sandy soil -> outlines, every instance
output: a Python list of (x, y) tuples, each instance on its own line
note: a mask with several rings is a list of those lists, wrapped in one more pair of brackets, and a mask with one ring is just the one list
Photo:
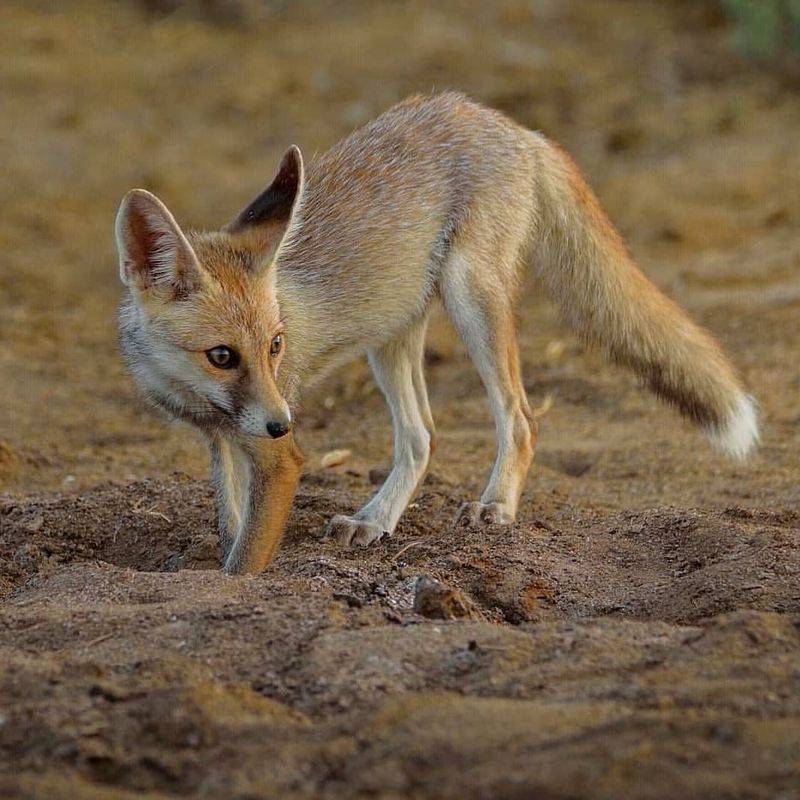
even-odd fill
[[(195, 2), (174, 13), (171, 3), (11, 2), (0, 7), (0, 153), (0, 370), (0, 796), (35, 798), (211, 797), (216, 798), (799, 798), (800, 778), (800, 161), (798, 87), (736, 59), (723, 21), (704, 4), (630, 2), (299, 2), (276, 4)], [(747, 465), (721, 460), (687, 425), (569, 335), (533, 284), (520, 309), (524, 370), (533, 406), (544, 407), (537, 458), (515, 527), (477, 532), (452, 529), (459, 504), (478, 495), (490, 465), (493, 434), (481, 385), (450, 329), (438, 320), (430, 337), (428, 373), (440, 444), (432, 472), (394, 537), (366, 551), (343, 551), (317, 535), (330, 515), (358, 507), (380, 479), (391, 448), (387, 412), (363, 364), (344, 369), (306, 400), (300, 437), (308, 466), (276, 565), (259, 578), (224, 578), (217, 570), (215, 523), (202, 446), (190, 431), (156, 421), (138, 402), (115, 353), (114, 310), (118, 293), (110, 223), (121, 195), (134, 184), (155, 190), (188, 226), (218, 227), (266, 183), (287, 143), (318, 151), (395, 100), (432, 87), (457, 87), (555, 137), (577, 157), (647, 274), (721, 339), (763, 407), (764, 446)], [(341, 467), (323, 470), (319, 458), (333, 447), (353, 450)], [(222, 6), (241, 11), (233, 24), (219, 25)]]

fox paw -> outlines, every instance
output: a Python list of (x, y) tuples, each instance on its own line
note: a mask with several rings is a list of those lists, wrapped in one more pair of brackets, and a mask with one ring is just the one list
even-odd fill
[(356, 519), (342, 515), (336, 515), (329, 522), (325, 530), (325, 535), (334, 538), (339, 545), (346, 546), (368, 546), (378, 541), (389, 534), (382, 526), (368, 521)]
[(456, 527), (469, 528), (474, 527), (485, 527), (489, 525), (511, 525), (514, 521), (514, 515), (509, 513), (502, 503), (484, 503), (476, 501), (464, 503), (460, 509), (456, 522)]

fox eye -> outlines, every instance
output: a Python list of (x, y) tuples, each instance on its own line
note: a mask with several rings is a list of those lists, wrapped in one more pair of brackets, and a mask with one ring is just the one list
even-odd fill
[(278, 334), (272, 338), (270, 345), (270, 351), (269, 349), (270, 356), (275, 357), (279, 354), (282, 348), (283, 344), (282, 335)]
[(210, 363), (216, 367), (222, 369), (231, 369), (236, 367), (239, 362), (239, 357), (235, 350), (223, 345), (219, 345), (206, 351), (206, 355)]

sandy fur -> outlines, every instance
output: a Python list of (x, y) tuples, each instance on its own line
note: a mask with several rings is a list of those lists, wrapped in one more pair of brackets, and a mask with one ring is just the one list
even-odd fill
[[(707, 432), (724, 451), (743, 458), (758, 441), (756, 409), (717, 343), (641, 273), (574, 163), (558, 146), (456, 93), (405, 100), (306, 165), (297, 147), (289, 149), (272, 184), (221, 233), (195, 234), (186, 240), (177, 228), (176, 247), (202, 274), (197, 302), (211, 302), (208, 326), (194, 325), (195, 337), (211, 326), (248, 344), (254, 381), (263, 384), (261, 395), (274, 408), (282, 397), (293, 408), (305, 389), (348, 360), (366, 353), (394, 418), (395, 456), (389, 479), (372, 500), (352, 517), (336, 516), (328, 529), (344, 543), (369, 544), (392, 530), (422, 480), (432, 453), (433, 429), (422, 370), (425, 319), (433, 301), (439, 298), (460, 334), (486, 387), (496, 425), (497, 449), (494, 467), (481, 499), (464, 508), (461, 520), (467, 524), (514, 521), (537, 436), (520, 375), (514, 318), (519, 287), (526, 271), (534, 272), (579, 337), (602, 346), (610, 358), (633, 369), (654, 392)], [(229, 571), (258, 570), (269, 560), (299, 473), (298, 459), (282, 449), (248, 445), (248, 480), (234, 480), (225, 472), (237, 469), (235, 457), (218, 456), (215, 471), (223, 516), (241, 529), (230, 539)], [(150, 223), (152, 230), (139, 239), (159, 245), (152, 262), (159, 277), (167, 270), (163, 232), (178, 227), (172, 218), (151, 219), (159, 205), (148, 204), (143, 215), (120, 242), (121, 253), (143, 249), (137, 235)], [(263, 370), (263, 347), (278, 324), (288, 340), (279, 369)], [(133, 372), (146, 382), (147, 371), (136, 365), (148, 353), (140, 348), (131, 359)], [(275, 486), (274, 506), (256, 476)], [(268, 464), (271, 451), (286, 473)], [(180, 322), (189, 337), (193, 325)]]

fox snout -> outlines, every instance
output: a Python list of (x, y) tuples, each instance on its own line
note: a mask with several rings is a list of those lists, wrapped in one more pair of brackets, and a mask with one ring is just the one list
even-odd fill
[(263, 437), (278, 439), (288, 434), (292, 428), (292, 419), (288, 406), (284, 400), (279, 408), (274, 407), (270, 408), (260, 404), (247, 405), (243, 408), (238, 417), (238, 425), (240, 432), (246, 436)]
[(278, 439), (288, 434), (292, 428), (292, 421), (288, 416), (277, 419), (269, 419), (256, 421), (249, 415), (242, 417), (241, 431), (246, 435), (260, 437), (269, 437), (273, 439)]

